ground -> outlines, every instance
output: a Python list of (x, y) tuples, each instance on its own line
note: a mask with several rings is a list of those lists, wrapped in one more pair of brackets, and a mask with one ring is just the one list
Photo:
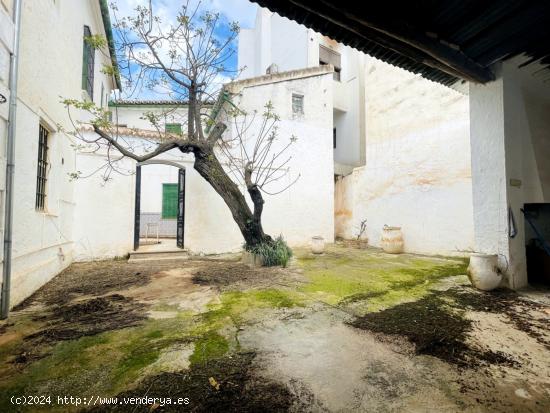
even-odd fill
[[(320, 257), (299, 249), (288, 268), (249, 268), (232, 256), (131, 264), (122, 260), (74, 264), (14, 310), (9, 320), (0, 324), (0, 411), (239, 411), (374, 411), (448, 411), (542, 412), (550, 410), (550, 293), (530, 291), (519, 294), (507, 291), (483, 293), (471, 288), (465, 275), (464, 259), (385, 254), (379, 251), (332, 246)], [(97, 397), (116, 397), (120, 404), (128, 397), (169, 397), (190, 403), (176, 406), (149, 401), (145, 404), (98, 405)], [(12, 396), (51, 396), (32, 400), (36, 404), (14, 405)], [(80, 397), (80, 405), (60, 403), (58, 396)]]

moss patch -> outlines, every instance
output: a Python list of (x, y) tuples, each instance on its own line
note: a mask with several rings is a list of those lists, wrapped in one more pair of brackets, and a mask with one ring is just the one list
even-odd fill
[(320, 256), (313, 256), (303, 252), (298, 254), (298, 264), (304, 269), (304, 273), (311, 282), (300, 289), (311, 297), (333, 305), (345, 306), (359, 313), (380, 310), (404, 301), (408, 301), (420, 298), (427, 294), (434, 285), (447, 277), (466, 274), (466, 262), (461, 259), (422, 257), (407, 254), (393, 255), (371, 250), (346, 249), (338, 247), (329, 247), (328, 251)]

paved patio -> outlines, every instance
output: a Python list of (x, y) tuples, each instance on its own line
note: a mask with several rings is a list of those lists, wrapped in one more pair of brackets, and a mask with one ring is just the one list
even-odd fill
[[(325, 254), (318, 257), (299, 249), (289, 268), (250, 268), (233, 259), (196, 259), (128, 264), (123, 260), (74, 264), (14, 310), (8, 322), (0, 325), (0, 411), (13, 411), (12, 395), (75, 396), (90, 405), (58, 404), (56, 398), (48, 406), (18, 406), (18, 410), (97, 411), (432, 411), (548, 411), (550, 407), (550, 335), (547, 328), (550, 317), (549, 292), (531, 291), (520, 295), (510, 292), (480, 293), (470, 288), (464, 275), (466, 263), (459, 258), (427, 257), (408, 254), (389, 255), (379, 251), (330, 246)], [(155, 401), (144, 405), (98, 405), (99, 397), (155, 397), (188, 398), (189, 405), (161, 405)]]

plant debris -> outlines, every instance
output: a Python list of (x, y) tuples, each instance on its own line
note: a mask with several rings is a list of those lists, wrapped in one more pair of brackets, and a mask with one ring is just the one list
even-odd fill
[(211, 360), (206, 363), (193, 365), (190, 370), (176, 373), (164, 373), (145, 379), (137, 388), (119, 394), (117, 398), (128, 397), (169, 397), (173, 400), (180, 398), (189, 400), (189, 405), (150, 405), (138, 405), (96, 406), (91, 412), (127, 411), (138, 412), (149, 412), (152, 407), (158, 412), (179, 412), (183, 411), (198, 412), (287, 412), (298, 401), (297, 397), (285, 386), (279, 383), (273, 382), (256, 375), (253, 363), (255, 356), (255, 352), (246, 352)]
[(367, 314), (349, 323), (355, 327), (393, 336), (404, 336), (415, 345), (416, 354), (430, 355), (463, 368), (473, 368), (489, 364), (517, 365), (517, 361), (502, 352), (476, 348), (468, 339), (475, 323), (464, 316), (465, 310), (497, 313), (506, 315), (511, 323), (521, 330), (547, 345), (543, 335), (538, 332), (537, 321), (528, 313), (528, 309), (539, 309), (539, 305), (530, 301), (522, 300), (516, 293), (507, 291), (479, 292), (469, 288), (457, 288), (444, 291), (437, 291), (415, 302), (404, 303), (382, 311)]
[(293, 285), (297, 283), (304, 282), (303, 276), (295, 270), (286, 268), (272, 267), (251, 267), (242, 263), (235, 262), (209, 261), (208, 263), (196, 271), (193, 275), (193, 283), (206, 286), (214, 286), (218, 288), (222, 291), (228, 291), (235, 290), (242, 291), (253, 288), (272, 288), (274, 284)]
[(140, 286), (148, 284), (151, 280), (152, 275), (166, 269), (175, 268), (174, 262), (169, 261), (144, 263), (137, 266), (133, 264), (128, 264), (126, 260), (111, 260), (109, 261), (99, 261), (83, 263), (75, 263), (55, 277), (32, 295), (14, 308), (13, 311), (19, 311), (26, 308), (35, 303), (43, 303), (47, 305), (63, 304), (82, 296), (100, 296), (111, 292), (122, 291), (134, 286)]
[(147, 318), (144, 304), (118, 294), (113, 294), (107, 296), (94, 298), (70, 304), (63, 304), (53, 307), (52, 311), (34, 318), (38, 321), (48, 321), (47, 327), (26, 337), (26, 340), (38, 340), (49, 342), (54, 342), (68, 340), (75, 340), (81, 337), (93, 335), (112, 330), (116, 330), (136, 325)]

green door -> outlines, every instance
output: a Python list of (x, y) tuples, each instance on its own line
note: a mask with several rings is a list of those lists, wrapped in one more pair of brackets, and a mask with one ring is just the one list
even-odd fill
[(164, 183), (162, 193), (162, 213), (161, 215), (162, 219), (176, 219), (178, 211), (178, 184), (174, 183)]

